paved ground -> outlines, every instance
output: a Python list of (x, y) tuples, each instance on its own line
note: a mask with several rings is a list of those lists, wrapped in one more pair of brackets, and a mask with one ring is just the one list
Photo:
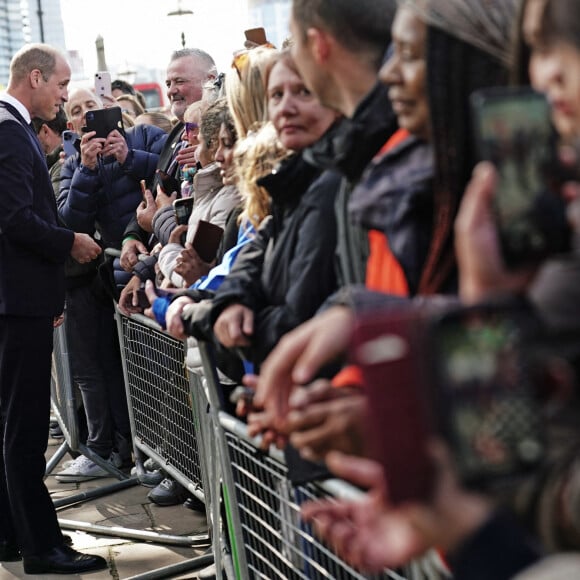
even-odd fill
[[(207, 531), (205, 516), (180, 506), (160, 507), (148, 501), (147, 496), (149, 489), (141, 486), (136, 486), (105, 496), (59, 510), (59, 518), (101, 525), (152, 531), (174, 535), (200, 535)], [(110, 569), (92, 574), (72, 576), (42, 575), (24, 575), (22, 563), (0, 563), (0, 580), (35, 579), (52, 580), (58, 578), (101, 580), (122, 580), (195, 557), (203, 553), (205, 548), (191, 548), (140, 542), (115, 537), (99, 536), (89, 533), (65, 530), (73, 539), (73, 545), (77, 550), (106, 557)], [(54, 475), (47, 477), (47, 485), (54, 499), (60, 498), (115, 482), (115, 479), (100, 479), (80, 484), (63, 484), (56, 481)], [(51, 457), (61, 442), (50, 439), (47, 457)], [(194, 571), (170, 577), (181, 580), (197, 578)], [(68, 455), (63, 461), (69, 460)]]

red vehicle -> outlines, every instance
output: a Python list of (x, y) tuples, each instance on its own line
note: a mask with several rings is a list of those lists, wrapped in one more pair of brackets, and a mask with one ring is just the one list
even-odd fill
[(153, 82), (147, 83), (137, 83), (133, 85), (135, 89), (141, 92), (145, 99), (147, 109), (149, 110), (163, 107), (165, 104), (164, 91), (159, 83)]

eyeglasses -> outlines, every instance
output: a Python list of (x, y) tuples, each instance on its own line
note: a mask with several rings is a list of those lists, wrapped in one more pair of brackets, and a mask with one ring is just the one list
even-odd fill
[(186, 122), (185, 125), (185, 131), (187, 135), (188, 135), (194, 131), (198, 131), (200, 126), (196, 123), (192, 122)]

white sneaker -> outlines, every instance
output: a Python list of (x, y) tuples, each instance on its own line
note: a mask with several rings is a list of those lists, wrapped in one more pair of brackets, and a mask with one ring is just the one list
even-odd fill
[(56, 475), (55, 479), (60, 482), (71, 483), (87, 481), (92, 479), (111, 476), (110, 474), (98, 465), (86, 457), (82, 455), (73, 461), (73, 463)]

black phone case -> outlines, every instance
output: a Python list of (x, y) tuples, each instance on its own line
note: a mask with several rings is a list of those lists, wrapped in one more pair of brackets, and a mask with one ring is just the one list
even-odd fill
[(511, 269), (537, 263), (551, 255), (565, 253), (570, 249), (570, 230), (565, 213), (565, 201), (560, 197), (559, 166), (557, 158), (557, 139), (551, 124), (549, 106), (544, 96), (526, 87), (495, 87), (476, 91), (471, 97), (473, 123), (478, 157), (495, 165), (499, 175), (498, 189), (493, 204), (502, 254), (506, 266)]
[(95, 137), (102, 138), (106, 138), (112, 130), (117, 130), (123, 135), (125, 134), (123, 124), (121, 111), (121, 107), (110, 107), (112, 108), (90, 110), (85, 114), (86, 126), (86, 132), (96, 131)]

